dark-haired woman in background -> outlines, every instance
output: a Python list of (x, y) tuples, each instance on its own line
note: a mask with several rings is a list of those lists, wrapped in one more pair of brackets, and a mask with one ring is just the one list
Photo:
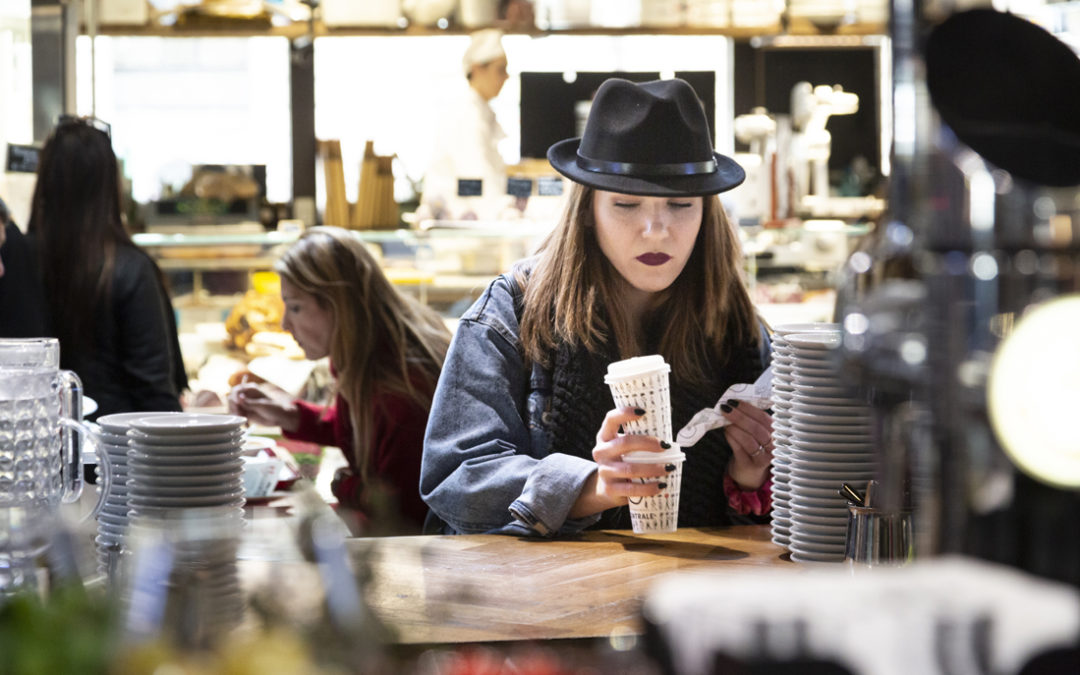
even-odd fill
[(152, 259), (132, 241), (122, 221), (119, 171), (107, 125), (93, 119), (63, 118), (47, 140), (41, 152), (27, 238), (38, 259), (42, 275), (50, 333), (61, 341), (61, 367), (75, 371), (83, 382), (85, 393), (98, 402), (98, 415), (136, 411), (180, 411), (179, 393), (186, 385), (172, 310), (160, 271)]
[(0, 198), (0, 338), (23, 338), (44, 336), (46, 331), (40, 276), (23, 234), (12, 220), (6, 204)]

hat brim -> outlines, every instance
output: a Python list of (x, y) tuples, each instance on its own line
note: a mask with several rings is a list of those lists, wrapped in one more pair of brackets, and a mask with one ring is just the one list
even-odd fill
[(716, 194), (735, 188), (745, 180), (745, 170), (732, 159), (718, 153), (713, 153), (717, 169), (714, 173), (677, 176), (656, 176), (646, 177), (595, 172), (583, 169), (577, 164), (577, 152), (581, 138), (571, 138), (552, 144), (547, 153), (548, 160), (559, 173), (571, 180), (599, 190), (633, 195), (666, 197), (675, 196), (700, 196)]

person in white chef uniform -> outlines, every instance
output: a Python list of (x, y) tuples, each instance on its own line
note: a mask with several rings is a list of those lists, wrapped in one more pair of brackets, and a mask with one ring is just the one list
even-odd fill
[(469, 220), (490, 220), (504, 217), (514, 212), (514, 198), (507, 196), (507, 173), (506, 164), (498, 149), (499, 142), (506, 137), (489, 103), (498, 95), (507, 79), (507, 57), (502, 45), (502, 32), (496, 29), (485, 29), (472, 34), (470, 43), (464, 54), (462, 64), (468, 85), (457, 99), (440, 112), (432, 160), (424, 179), (424, 187), (418, 215), (418, 219)]

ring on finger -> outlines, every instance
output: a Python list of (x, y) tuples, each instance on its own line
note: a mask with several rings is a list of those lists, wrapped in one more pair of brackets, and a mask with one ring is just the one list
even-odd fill
[(766, 448), (766, 444), (758, 444), (757, 449), (748, 456), (755, 457), (763, 453)]

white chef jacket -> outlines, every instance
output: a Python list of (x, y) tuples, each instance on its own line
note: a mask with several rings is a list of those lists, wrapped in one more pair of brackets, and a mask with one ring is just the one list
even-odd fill
[[(470, 218), (495, 219), (513, 201), (506, 194), (507, 176), (506, 164), (498, 149), (499, 142), (506, 137), (490, 105), (470, 86), (466, 86), (459, 98), (439, 113), (432, 161), (425, 176), (421, 205), (433, 217), (448, 219)], [(480, 179), (482, 183), (482, 198), (458, 198), (458, 179)]]

